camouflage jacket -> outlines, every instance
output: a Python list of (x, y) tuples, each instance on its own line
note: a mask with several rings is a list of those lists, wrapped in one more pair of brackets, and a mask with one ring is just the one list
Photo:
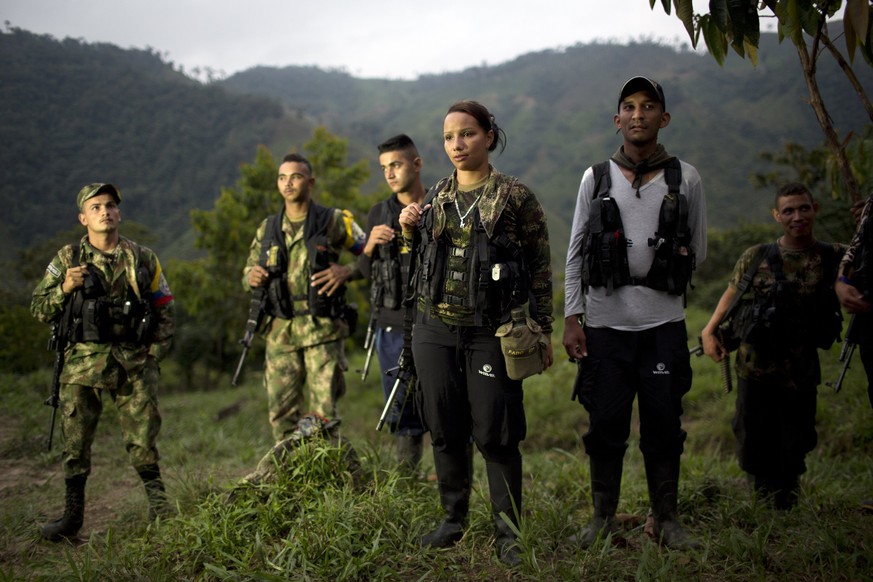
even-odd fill
[[(100, 388), (116, 388), (121, 380), (120, 368), (129, 374), (141, 368), (150, 356), (159, 361), (169, 352), (175, 328), (175, 309), (174, 300), (156, 254), (151, 250), (123, 237), (119, 240), (116, 254), (107, 255), (92, 247), (85, 235), (79, 243), (64, 246), (49, 264), (43, 277), (32, 294), (31, 312), (38, 320), (49, 323), (62, 315), (66, 302), (71, 296), (65, 295), (62, 288), (67, 269), (82, 264), (92, 265), (101, 272), (108, 286), (107, 295), (109, 299), (127, 299), (129, 293), (133, 293), (137, 299), (150, 302), (153, 322), (149, 341), (143, 344), (78, 342), (68, 345), (61, 380), (64, 384), (77, 384)], [(136, 270), (141, 265), (147, 269), (151, 282), (148, 289), (139, 289), (136, 279)]]
[[(545, 214), (542, 207), (531, 190), (513, 177), (502, 173), (491, 167), (491, 173), (484, 187), (484, 193), (478, 202), (479, 213), (484, 230), (490, 239), (498, 230), (504, 232), (511, 241), (521, 246), (530, 283), (532, 299), (536, 304), (536, 320), (542, 327), (544, 333), (551, 334), (553, 321), (551, 260), (548, 228)], [(456, 173), (453, 173), (442, 186), (433, 201), (434, 221), (432, 234), (434, 239), (460, 229), (455, 202), (457, 194)], [(452, 319), (452, 313), (458, 306), (443, 304), (432, 306), (434, 316)], [(452, 237), (451, 245), (459, 243), (458, 237)], [(468, 227), (465, 237), (468, 245), (470, 240)]]
[[(348, 335), (348, 326), (341, 320), (305, 315), (290, 319), (274, 318), (264, 323), (265, 338), (271, 343), (276, 342), (287, 346), (289, 350), (312, 346), (343, 338)], [(283, 214), (282, 225), (288, 257), (287, 282), (292, 297), (307, 297), (312, 273), (304, 237), (305, 225), (295, 231), (287, 215)], [(338, 254), (345, 248), (357, 257), (363, 250), (367, 236), (354, 220), (353, 216), (348, 210), (334, 209), (334, 215), (328, 227), (327, 237), (329, 246)], [(268, 219), (264, 219), (256, 231), (243, 272), (242, 282), (245, 289), (251, 291), (248, 281), (249, 272), (260, 260), (261, 242), (266, 233)], [(308, 300), (295, 301), (294, 310), (304, 310), (308, 308)], [(270, 253), (274, 258), (276, 253)]]
[[(786, 386), (805, 384), (814, 381), (816, 385), (821, 381), (820, 366), (817, 348), (813, 345), (775, 345), (759, 346), (741, 342), (736, 358), (736, 369), (739, 377)], [(812, 297), (821, 283), (829, 284), (831, 288), (836, 277), (836, 264), (833, 272), (824, 273), (822, 255), (816, 244), (808, 248), (797, 250), (780, 247), (783, 273), (787, 281), (793, 283), (797, 294), (796, 300), (802, 302)], [(771, 294), (775, 277), (765, 257), (759, 265), (743, 300), (751, 300), (752, 295), (765, 296)], [(746, 250), (735, 265), (730, 284), (735, 290), (762, 245), (756, 245)], [(832, 243), (838, 257), (842, 257), (846, 245)]]

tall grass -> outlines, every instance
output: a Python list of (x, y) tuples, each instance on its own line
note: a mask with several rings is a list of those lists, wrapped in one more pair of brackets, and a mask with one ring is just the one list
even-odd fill
[[(695, 383), (685, 402), (684, 425), (689, 434), (682, 466), (679, 507), (683, 523), (703, 544), (697, 552), (675, 552), (658, 547), (643, 531), (649, 504), (636, 429), (627, 455), (619, 511), (623, 516), (622, 544), (602, 543), (584, 552), (567, 541), (591, 516), (587, 461), (581, 446), (587, 415), (570, 397), (575, 368), (562, 357), (552, 370), (526, 382), (525, 401), (529, 427), (524, 452), (523, 565), (510, 572), (495, 559), (484, 463), (477, 455), (469, 530), (458, 546), (447, 550), (422, 550), (416, 540), (441, 520), (429, 452), (423, 466), (430, 479), (409, 479), (396, 471), (390, 435), (373, 430), (381, 408), (381, 392), (373, 372), (365, 386), (356, 374), (348, 374), (349, 391), (342, 403), (342, 431), (361, 459), (362, 476), (354, 479), (341, 451), (323, 441), (307, 442), (267, 485), (239, 486), (241, 477), (252, 470), (271, 445), (263, 390), (255, 372), (243, 388), (230, 388), (227, 381), (210, 391), (166, 395), (160, 403), (165, 422), (159, 443), (168, 492), (179, 508), (179, 516), (148, 524), (143, 490), (121, 450), (117, 420), (110, 403), (105, 406), (94, 454), (95, 467), (88, 482), (86, 520), (79, 544), (43, 542), (36, 526), (62, 508), (63, 486), (57, 446), (52, 454), (43, 451), (49, 409), (40, 405), (49, 378), (44, 372), (27, 378), (1, 376), (3, 391), (0, 498), (0, 579), (149, 580), (582, 580), (870, 580), (873, 567), (873, 517), (858, 510), (859, 501), (873, 496), (873, 420), (860, 361), (854, 363), (840, 395), (823, 386), (819, 398), (819, 446), (809, 457), (799, 506), (791, 512), (778, 512), (750, 497), (744, 477), (735, 462), (730, 424), (735, 396), (722, 393), (716, 364), (694, 358)], [(837, 347), (822, 356), (826, 380), (837, 378)], [(688, 327), (693, 338), (708, 314), (691, 310)], [(215, 416), (224, 408), (237, 411), (220, 421)], [(555, 334), (555, 354), (564, 353)]]

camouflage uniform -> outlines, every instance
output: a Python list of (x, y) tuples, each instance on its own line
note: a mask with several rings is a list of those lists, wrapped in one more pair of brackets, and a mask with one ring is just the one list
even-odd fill
[[(62, 413), (62, 429), (65, 439), (63, 464), (66, 477), (88, 476), (91, 466), (91, 445), (102, 408), (102, 392), (107, 389), (118, 411), (124, 442), (131, 463), (137, 470), (157, 464), (159, 458), (156, 443), (161, 424), (157, 395), (160, 361), (169, 351), (174, 331), (174, 301), (155, 252), (121, 236), (114, 253), (105, 254), (91, 246), (86, 235), (78, 245), (67, 245), (60, 250), (49, 265), (42, 280), (33, 292), (31, 312), (39, 320), (48, 323), (61, 316), (68, 298), (61, 289), (67, 269), (82, 264), (93, 265), (102, 275), (107, 288), (107, 299), (145, 300), (151, 304), (152, 330), (150, 339), (142, 344), (122, 343), (71, 342), (66, 350), (64, 367), (61, 376), (60, 404)], [(145, 267), (151, 284), (147, 289), (138, 289), (136, 273), (139, 266)]]
[[(799, 476), (806, 471), (805, 457), (817, 444), (816, 421), (817, 387), (822, 380), (818, 352), (812, 336), (796, 330), (786, 332), (784, 337), (764, 340), (759, 344), (741, 343), (736, 356), (736, 367), (738, 378), (736, 410), (732, 425), (737, 441), (737, 454), (740, 467), (754, 477), (755, 488), (764, 493), (776, 493), (776, 507), (790, 507), (793, 502)], [(810, 301), (817, 289), (823, 286), (833, 294), (833, 283), (836, 278), (836, 260), (831, 272), (824, 272), (824, 262), (819, 247), (814, 244), (807, 249), (796, 250), (780, 247), (783, 274), (794, 290), (789, 300), (798, 303), (791, 308), (807, 314), (822, 307)], [(765, 257), (760, 263), (743, 301), (748, 301), (754, 296), (765, 297), (772, 292), (775, 277)], [(760, 244), (746, 250), (735, 266), (729, 285), (736, 288), (760, 249)], [(845, 245), (832, 244), (839, 258), (845, 250)], [(792, 323), (802, 324), (807, 318), (792, 318)]]
[[(302, 315), (288, 319), (276, 317), (268, 319), (263, 326), (266, 345), (264, 384), (268, 394), (269, 418), (274, 438), (277, 443), (290, 435), (304, 412), (311, 412), (324, 417), (334, 417), (336, 400), (345, 392), (344, 371), (348, 369), (348, 363), (344, 353), (343, 340), (350, 333), (344, 320), (310, 315)], [(305, 227), (302, 222), (296, 230), (283, 213), (282, 226), (288, 258), (287, 281), (291, 297), (307, 297), (312, 273), (304, 236)], [(362, 252), (366, 237), (348, 210), (333, 209), (334, 215), (328, 226), (327, 238), (329, 246), (338, 253), (346, 248), (356, 256)], [(248, 281), (249, 272), (259, 262), (262, 240), (266, 233), (268, 218), (260, 224), (252, 243), (242, 279), (245, 289), (251, 290)], [(308, 300), (294, 301), (294, 311), (309, 310)], [(271, 260), (275, 260), (276, 253), (270, 252)]]

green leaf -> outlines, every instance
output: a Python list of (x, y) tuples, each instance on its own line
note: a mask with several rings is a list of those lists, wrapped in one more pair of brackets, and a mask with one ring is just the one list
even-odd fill
[(676, 15), (684, 25), (688, 33), (690, 38), (694, 39), (695, 35), (694, 18), (693, 4), (692, 0), (674, 0), (674, 5), (676, 8)]
[(820, 22), (823, 17), (821, 13), (811, 0), (792, 0), (797, 3), (799, 19), (804, 32), (811, 36), (816, 35), (818, 31)]
[(757, 43), (753, 44), (750, 42), (746, 42), (745, 49), (752, 64), (756, 66), (758, 62), (758, 48)]
[(710, 0), (709, 7), (711, 16), (714, 22), (722, 33), (727, 34), (729, 25), (729, 14), (727, 4), (727, 0)]
[(848, 57), (850, 62), (854, 62), (854, 56), (857, 45), (862, 42), (862, 39), (866, 39), (869, 22), (869, 16), (870, 10), (868, 0), (847, 0), (846, 7), (844, 14), (844, 31)]
[[(864, 35), (865, 41), (861, 43), (862, 51), (863, 56), (868, 65), (873, 66), (873, 17), (868, 17), (868, 26)], [(873, 11), (873, 7), (871, 7), (869, 11)]]
[(712, 56), (720, 66), (724, 65), (727, 47), (727, 40), (725, 35), (713, 21), (710, 15), (702, 15), (698, 24), (703, 31), (704, 40), (708, 49)]

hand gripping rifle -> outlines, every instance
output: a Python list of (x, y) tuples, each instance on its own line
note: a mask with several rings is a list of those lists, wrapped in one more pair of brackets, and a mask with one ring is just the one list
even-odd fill
[(407, 355), (407, 350), (405, 347), (401, 352), (397, 367), (391, 369), (386, 372), (387, 375), (396, 374), (396, 378), (391, 391), (388, 397), (376, 427), (376, 431), (381, 431), (386, 421), (387, 417), (394, 405), (400, 387), (405, 385), (408, 388), (415, 380), (415, 370), (411, 355)]
[(252, 297), (248, 316), (244, 330), (244, 337), (238, 341), (243, 346), (243, 350), (235, 372), (232, 379), (232, 386), (236, 386), (254, 335), (260, 326), (263, 319), (267, 294), (266, 287), (260, 287), (252, 290)]
[(855, 330), (855, 326), (857, 315), (852, 315), (849, 322), (839, 357), (839, 361), (843, 363), (839, 376), (836, 382), (832, 383), (826, 383), (834, 388), (834, 393), (838, 393), (841, 389), (845, 377), (848, 370), (857, 344), (857, 340)]

